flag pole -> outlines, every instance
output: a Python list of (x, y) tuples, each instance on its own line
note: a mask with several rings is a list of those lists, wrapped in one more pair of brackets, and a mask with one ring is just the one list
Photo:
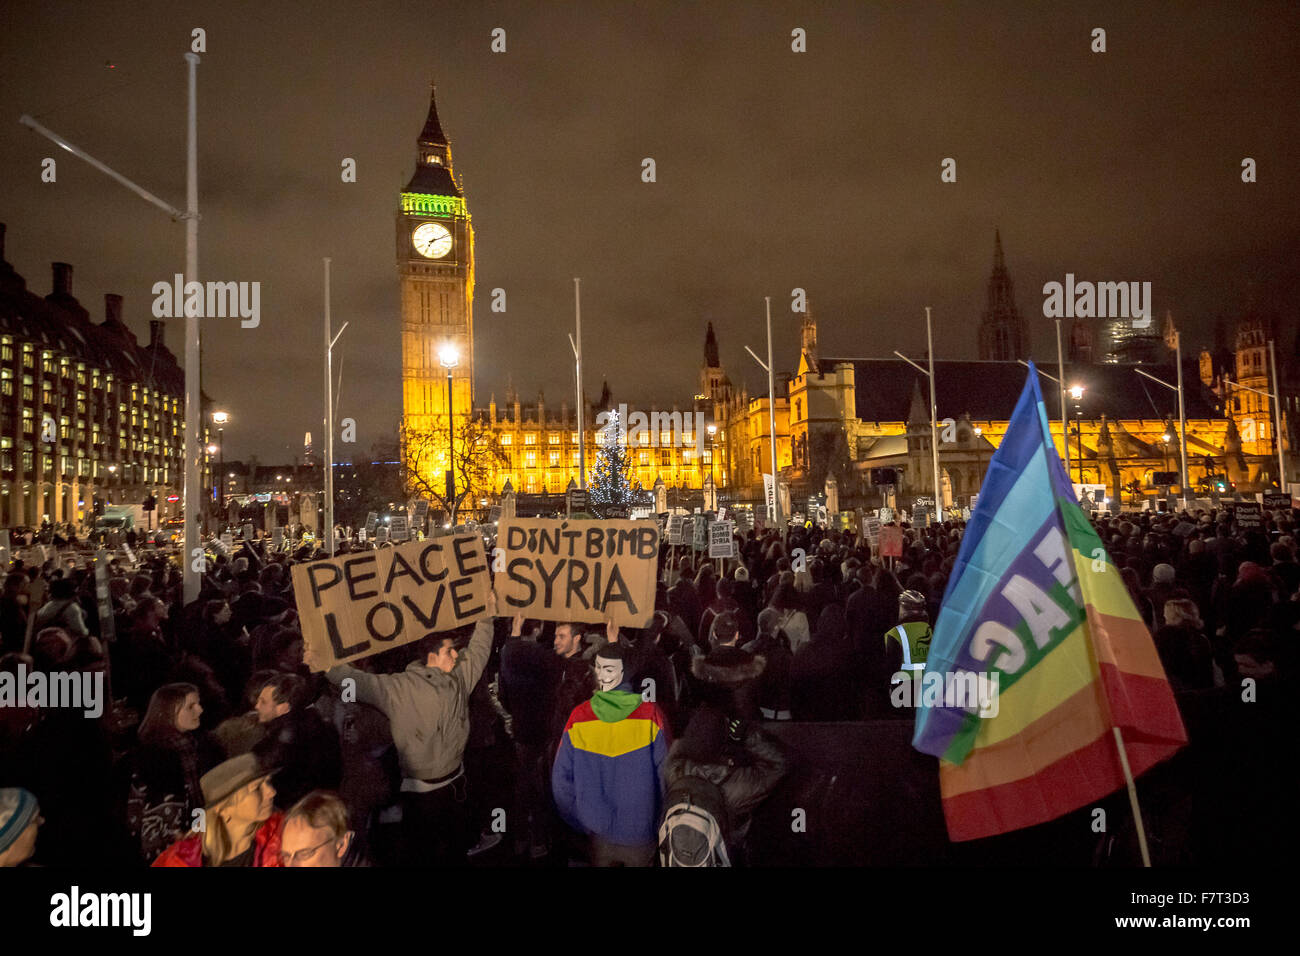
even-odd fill
[(1132, 811), (1136, 826), (1142, 860), (1144, 868), (1150, 868), (1151, 864), (1144, 826), (1136, 789), (1135, 783), (1127, 757), (1120, 728), (1116, 726), (1112, 726), (1119, 756), (1127, 787)]
[(1065, 472), (1068, 480), (1071, 467), (1066, 413), (1063, 356), (1061, 333), (1061, 322), (1059, 318), (1055, 320), (1058, 357), (1059, 378), (1058, 382), (1062, 430), (1062, 436), (1064, 451)]

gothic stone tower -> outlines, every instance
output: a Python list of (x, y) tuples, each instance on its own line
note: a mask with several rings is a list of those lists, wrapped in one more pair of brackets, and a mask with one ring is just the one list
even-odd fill
[(1028, 328), (1016, 306), (1012, 281), (1006, 268), (999, 232), (995, 231), (994, 267), (989, 281), (986, 308), (981, 318), (979, 329), (979, 356), (981, 360), (1012, 361), (1028, 357), (1031, 343)]
[[(1238, 324), (1235, 342), (1235, 372), (1233, 379), (1241, 385), (1256, 390), (1230, 389), (1229, 408), (1241, 437), (1243, 451), (1248, 454), (1263, 455), (1276, 454), (1273, 438), (1273, 410), (1267, 397), (1258, 392), (1272, 392), (1269, 369), (1268, 342), (1273, 333), (1271, 317), (1253, 309), (1248, 309), (1246, 314)], [(1266, 467), (1270, 474), (1276, 470), (1276, 465)]]
[(400, 196), (400, 208), (396, 217), (396, 255), (400, 285), (404, 424), (414, 433), (434, 431), (445, 437), (448, 426), (447, 369), (441, 364), (440, 352), (450, 345), (458, 352), (458, 363), (453, 370), (453, 409), (458, 431), (472, 410), (474, 370), (472, 308), (474, 285), (473, 231), (461, 185), (453, 174), (451, 149), (439, 121), (432, 89), (427, 119), (417, 141), (417, 167)]

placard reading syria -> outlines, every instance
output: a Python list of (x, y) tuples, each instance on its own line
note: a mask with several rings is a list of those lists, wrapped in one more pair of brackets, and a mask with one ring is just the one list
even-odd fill
[(323, 669), (418, 640), (430, 632), (447, 631), (487, 616), (487, 597), (491, 584), (482, 538), (478, 535), (460, 534), (296, 565), (292, 569), (294, 592), (304, 640), (312, 647)]
[(498, 531), (495, 587), (503, 616), (522, 612), (530, 619), (599, 622), (611, 615), (619, 626), (645, 627), (653, 615), (660, 532), (656, 522), (648, 520), (603, 520), (517, 519), (503, 519)]

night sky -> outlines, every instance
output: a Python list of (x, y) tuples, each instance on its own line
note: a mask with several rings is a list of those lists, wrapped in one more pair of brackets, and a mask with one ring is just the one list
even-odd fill
[[(193, 26), (208, 32), (199, 75), (200, 279), (262, 282), (261, 327), (245, 331), (232, 318), (205, 324), (205, 391), (231, 413), (225, 457), (287, 462), (322, 425), (322, 256), (332, 256), (334, 326), (346, 321), (340, 415), (357, 419), (360, 449), (395, 429), (401, 406), (394, 220), (399, 191), (411, 175), (431, 79), (476, 230), (476, 400), (483, 405), (512, 381), (524, 400), (572, 401), (573, 276), (582, 277), (586, 386), (593, 396), (608, 378), (616, 400), (686, 404), (696, 390), (706, 322), (713, 321), (730, 378), (758, 392), (763, 374), (742, 347), (763, 351), (763, 295), (772, 295), (777, 367), (792, 370), (799, 338), (789, 290), (805, 287), (818, 320), (822, 355), (865, 357), (924, 351), (924, 306), (934, 307), (937, 356), (974, 359), (996, 227), (1000, 228), (1018, 303), (1032, 330), (1035, 356), (1055, 361), (1054, 323), (1042, 316), (1042, 283), (1065, 278), (1152, 281), (1156, 316), (1171, 308), (1191, 347), (1207, 343), (1216, 314), (1235, 318), (1252, 292), (1294, 328), (1300, 287), (1300, 193), (1294, 159), (1300, 136), (1300, 7), (1293, 3), (982, 3), (591, 4), (417, 3), (3, 3), (0, 7), (0, 220), (8, 223), (7, 257), (39, 295), (50, 292), (50, 261), (74, 264), (74, 294), (101, 321), (104, 292), (123, 293), (127, 323), (147, 342), (153, 283), (184, 269), (184, 226), (16, 121), (25, 112), (165, 200), (184, 206), (185, 61)], [(39, 181), (43, 157), (57, 157), (58, 183)], [(1106, 28), (1108, 53), (1090, 52), (1091, 28)], [(357, 159), (358, 183), (340, 182), (342, 158)], [(940, 183), (942, 158), (957, 159), (957, 183)], [(494, 287), (507, 289), (507, 313), (488, 310)], [(1240, 182), (1245, 156), (1258, 161), (1258, 183)], [(790, 52), (793, 28), (807, 30), (807, 54)], [(641, 183), (642, 158), (655, 158), (658, 182)], [(184, 322), (168, 323), (168, 344), (179, 353)], [(507, 53), (490, 52), (494, 27), (506, 29)]]

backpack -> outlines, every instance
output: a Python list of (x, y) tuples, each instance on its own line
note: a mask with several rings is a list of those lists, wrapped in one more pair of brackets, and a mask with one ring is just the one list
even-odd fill
[(700, 777), (687, 774), (670, 787), (665, 798), (665, 814), (658, 833), (660, 865), (666, 867), (731, 867), (726, 845), (726, 820), (725, 801), (720, 789), (712, 783)]

